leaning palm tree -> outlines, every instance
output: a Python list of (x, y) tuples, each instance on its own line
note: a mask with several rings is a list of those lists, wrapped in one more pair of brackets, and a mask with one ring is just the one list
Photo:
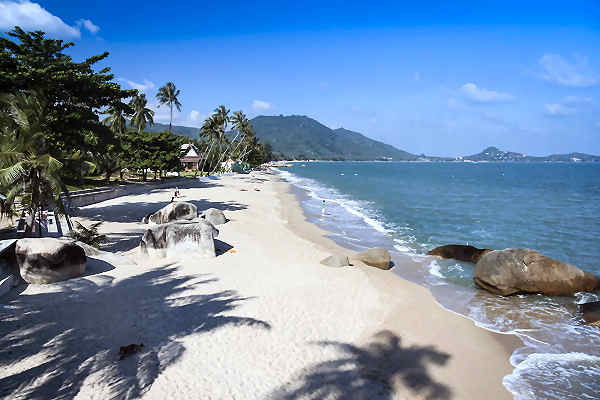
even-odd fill
[(212, 172), (213, 173), (218, 169), (222, 161), (225, 154), (223, 150), (223, 145), (227, 146), (226, 130), (230, 120), (229, 114), (230, 110), (223, 105), (221, 105), (215, 109), (213, 115), (218, 124), (218, 160)]
[(232, 157), (235, 157), (240, 146), (243, 142), (246, 134), (251, 128), (250, 123), (245, 114), (241, 111), (234, 112), (232, 119), (232, 126), (236, 134), (232, 141), (233, 145), (239, 137), (239, 141), (232, 150), (231, 153)]
[(145, 94), (138, 94), (131, 99), (130, 105), (133, 110), (133, 113), (131, 122), (133, 126), (138, 128), (138, 133), (141, 133), (146, 127), (148, 123), (151, 127), (154, 123), (153, 119), (154, 115), (154, 111), (146, 107), (147, 103)]
[(48, 153), (48, 149), (43, 131), (45, 100), (41, 94), (34, 92), (3, 95), (0, 100), (4, 105), (1, 118), (3, 125), (0, 153), (0, 185), (8, 190), (5, 202), (7, 207), (12, 208), (13, 204), (18, 200), (25, 211), (34, 216), (38, 210), (41, 214), (42, 207), (53, 205), (58, 212), (64, 212), (60, 196), (64, 187), (59, 174), (63, 164)]
[(126, 126), (126, 122), (124, 109), (117, 102), (107, 109), (104, 113), (108, 115), (102, 122), (111, 129), (114, 133), (120, 134), (125, 132)]
[(167, 104), (170, 108), (170, 118), (169, 131), (170, 133), (172, 128), (173, 112), (173, 106), (174, 104), (178, 111), (181, 111), (181, 104), (179, 101), (178, 97), (181, 91), (176, 88), (173, 82), (168, 82), (165, 86), (161, 87), (156, 95), (156, 97), (160, 104)]

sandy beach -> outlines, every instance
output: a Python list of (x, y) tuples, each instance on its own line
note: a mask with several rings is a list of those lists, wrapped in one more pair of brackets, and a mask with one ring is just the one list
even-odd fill
[[(321, 229), (307, 221), (289, 185), (274, 174), (254, 173), (180, 185), (181, 200), (197, 204), (199, 211), (212, 207), (223, 210), (230, 221), (218, 227), (218, 257), (208, 260), (189, 253), (169, 258), (150, 258), (140, 255), (138, 244), (146, 226), (140, 223), (143, 216), (169, 203), (173, 189), (157, 189), (144, 194), (124, 196), (81, 208), (75, 220), (85, 224), (104, 220), (101, 231), (110, 237), (99, 253), (89, 257), (85, 276), (56, 284), (28, 286), (2, 299), (0, 337), (0, 397), (14, 399), (76, 398), (81, 399), (137, 398), (152, 399), (294, 399), (298, 398), (365, 399), (508, 399), (513, 396), (502, 386), (502, 378), (513, 370), (508, 358), (520, 341), (511, 335), (500, 335), (475, 326), (471, 320), (443, 309), (426, 289), (385, 271), (352, 260), (352, 252), (336, 245)], [(333, 253), (349, 254), (353, 267), (329, 268), (318, 262)], [(144, 345), (138, 353), (119, 361), (119, 347), (135, 343)]]

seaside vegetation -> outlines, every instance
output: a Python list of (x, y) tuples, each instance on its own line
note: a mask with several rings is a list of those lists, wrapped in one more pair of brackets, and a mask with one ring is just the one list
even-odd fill
[(0, 38), (0, 192), (7, 197), (2, 203), (2, 213), (9, 214), (17, 210), (33, 214), (47, 208), (64, 213), (61, 197), (72, 189), (109, 184), (112, 178), (122, 182), (136, 178), (145, 182), (152, 173), (155, 179), (163, 178), (170, 172), (181, 171), (181, 145), (192, 142), (203, 156), (200, 173), (218, 173), (222, 162), (231, 159), (255, 166), (270, 160), (272, 156), (270, 145), (261, 144), (256, 137), (246, 116), (240, 111), (232, 114), (225, 106), (219, 106), (203, 125), (201, 137), (194, 140), (172, 133), (173, 109), (181, 110), (180, 91), (171, 81), (160, 88), (157, 95), (158, 103), (169, 106), (171, 116), (168, 130), (161, 132), (146, 132), (154, 123), (154, 112), (147, 107), (146, 95), (135, 90), (120, 88), (108, 66), (95, 71), (95, 65), (109, 56), (107, 51), (76, 63), (65, 51), (75, 43), (46, 37), (43, 31), (26, 32), (18, 26)]

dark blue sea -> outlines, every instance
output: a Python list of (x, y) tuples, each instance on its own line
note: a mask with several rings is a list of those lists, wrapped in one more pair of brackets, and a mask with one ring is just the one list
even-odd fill
[[(397, 265), (412, 266), (392, 269), (400, 276), (429, 288), (442, 306), (471, 318), (478, 325), (492, 331), (517, 334), (524, 344), (510, 356), (515, 371), (504, 378), (504, 385), (519, 399), (600, 399), (600, 327), (585, 326), (577, 314), (577, 303), (600, 300), (600, 295), (579, 292), (575, 297), (549, 297), (540, 295), (496, 296), (479, 289), (473, 283), (473, 265), (424, 256), (429, 249), (446, 244), (468, 244), (481, 248), (530, 248), (600, 276), (600, 163), (410, 163), (386, 162), (307, 162), (282, 170), (282, 176), (296, 187), (307, 218), (331, 232), (331, 237), (341, 245), (356, 250), (378, 246), (389, 248)], [(322, 199), (326, 202), (325, 216), (321, 213)]]

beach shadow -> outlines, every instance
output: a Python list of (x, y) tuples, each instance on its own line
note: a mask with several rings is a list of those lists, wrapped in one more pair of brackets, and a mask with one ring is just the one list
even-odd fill
[[(130, 223), (136, 222), (142, 225), (141, 221), (144, 216), (156, 212), (170, 203), (170, 201), (142, 202), (133, 200), (131, 202), (109, 205), (103, 205), (100, 203), (80, 208), (76, 212), (76, 217), (83, 217), (95, 221)], [(197, 200), (191, 199), (184, 200), (197, 206), (199, 213), (209, 208), (215, 208), (224, 211), (232, 211), (246, 209), (247, 205), (233, 201), (221, 202), (210, 201), (206, 199), (201, 199)]]
[[(0, 310), (0, 368), (22, 364), (18, 372), (8, 375), (5, 369), (0, 380), (0, 398), (21, 399), (69, 399), (75, 397), (84, 385), (99, 382), (109, 386), (111, 392), (109, 398), (127, 399), (140, 397), (166, 368), (181, 357), (186, 348), (177, 339), (227, 326), (251, 326), (261, 329), (270, 329), (270, 324), (256, 319), (232, 315), (238, 304), (249, 299), (242, 297), (235, 291), (203, 291), (209, 294), (190, 294), (190, 290), (217, 281), (209, 276), (183, 276), (174, 265), (165, 265), (126, 279), (116, 281), (111, 277), (102, 274), (95, 279), (75, 279), (55, 284), (60, 290), (48, 293), (13, 295)], [(119, 348), (133, 343), (144, 344), (142, 351), (123, 360), (119, 361)], [(23, 364), (26, 359), (37, 354), (43, 354), (39, 363)]]
[(227, 243), (217, 239), (214, 239), (215, 247), (215, 251), (217, 256), (227, 253), (229, 250), (233, 249), (233, 246), (232, 246)]
[(86, 272), (82, 275), (83, 277), (96, 275), (104, 273), (116, 269), (113, 265), (103, 260), (89, 256), (87, 256), (86, 267)]
[(393, 399), (395, 385), (401, 385), (420, 398), (446, 400), (451, 398), (451, 393), (448, 387), (434, 380), (428, 372), (428, 365), (445, 365), (450, 357), (448, 354), (438, 351), (432, 346), (421, 347), (417, 346), (402, 347), (400, 338), (389, 331), (382, 331), (375, 335), (373, 341), (364, 347), (338, 342), (317, 342), (317, 346), (332, 347), (345, 354), (343, 358), (319, 363), (302, 371), (296, 382), (292, 382), (276, 390), (270, 397), (274, 399), (296, 399), (300, 397), (310, 399), (336, 398), (343, 399)]
[(107, 233), (107, 241), (100, 246), (101, 250), (111, 252), (128, 251), (134, 248), (139, 246), (142, 237), (146, 228), (142, 228), (139, 232), (127, 232)]

